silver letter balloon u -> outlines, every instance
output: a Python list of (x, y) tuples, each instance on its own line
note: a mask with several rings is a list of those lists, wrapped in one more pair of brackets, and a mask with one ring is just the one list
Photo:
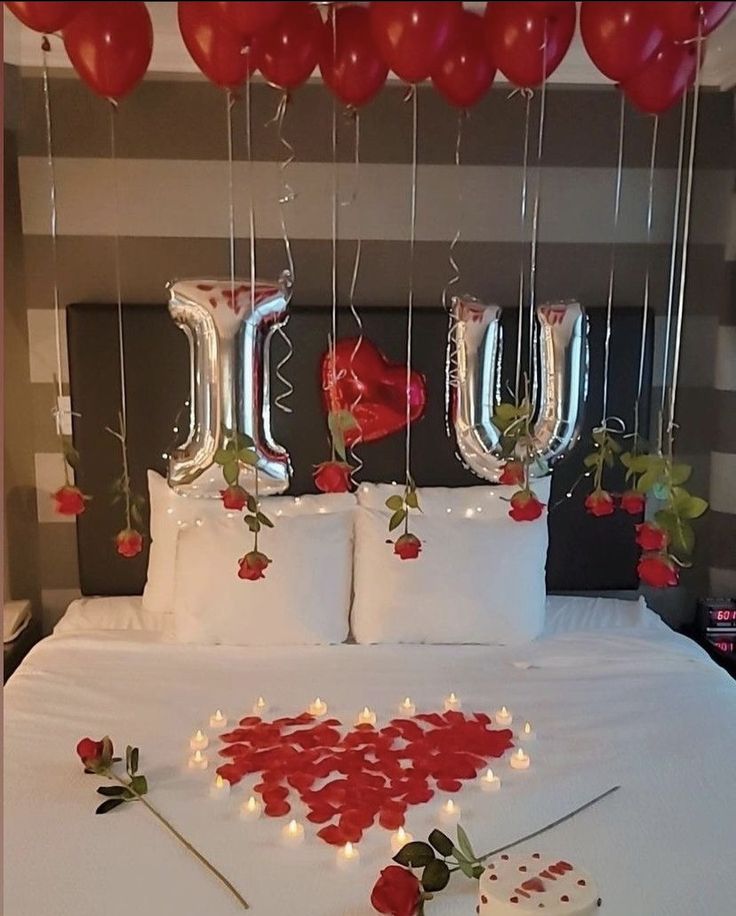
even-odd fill
[[(188, 337), (190, 348), (190, 425), (188, 439), (169, 461), (168, 483), (179, 492), (194, 491), (195, 495), (216, 497), (225, 485), (219, 468), (214, 462), (215, 452), (226, 445), (228, 437), (235, 433), (247, 435), (253, 441), (259, 473), (259, 489), (264, 494), (283, 492), (290, 483), (290, 460), (287, 451), (274, 441), (271, 430), (270, 379), (270, 339), (274, 331), (288, 321), (287, 309), (291, 294), (290, 278), (285, 273), (279, 282), (257, 281), (253, 298), (249, 280), (216, 280), (202, 279), (179, 281), (170, 284), (169, 313)], [(252, 467), (241, 465), (241, 482), (248, 490), (252, 485), (254, 471)]]
[[(501, 402), (502, 310), (497, 306), (484, 304), (470, 297), (455, 297), (453, 301), (449, 376), (452, 382), (452, 421), (459, 457), (468, 468), (481, 478), (491, 481), (498, 480), (503, 463), (500, 456), (502, 431), (493, 422), (495, 408)], [(578, 437), (587, 395), (588, 369), (588, 323), (583, 308), (577, 303), (543, 304), (536, 309), (538, 337), (538, 378), (533, 388), (533, 448), (542, 465), (551, 465), (569, 452)]]

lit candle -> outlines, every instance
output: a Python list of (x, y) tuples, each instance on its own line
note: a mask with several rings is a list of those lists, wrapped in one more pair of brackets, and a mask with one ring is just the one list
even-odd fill
[(209, 723), (210, 728), (217, 729), (225, 727), (227, 724), (227, 717), (223, 715), (222, 711), (218, 708), (215, 713), (210, 716)]
[(377, 720), (376, 717), (376, 713), (368, 707), (366, 705), (358, 715), (357, 724), (365, 724), (375, 726)]
[(444, 705), (445, 711), (455, 710), (459, 710), (461, 707), (461, 702), (454, 692), (452, 692), (444, 699)]
[(338, 849), (337, 854), (337, 865), (342, 869), (349, 869), (359, 865), (359, 850), (352, 842), (348, 841), (344, 846)]
[(268, 705), (266, 701), (263, 696), (259, 696), (253, 706), (253, 714), (259, 716), (263, 716), (268, 709)]
[(520, 739), (526, 741), (532, 741), (536, 739), (536, 734), (530, 722), (527, 720), (517, 736)]
[(502, 706), (501, 709), (496, 711), (495, 716), (495, 721), (497, 725), (507, 727), (511, 725), (513, 720), (513, 716), (505, 706)]
[(511, 767), (518, 770), (524, 770), (529, 768), (530, 764), (530, 758), (521, 747), (511, 755), (510, 761)]
[(290, 846), (299, 846), (304, 840), (304, 826), (300, 823), (293, 819), (282, 829), (282, 835), (285, 843)]
[(455, 803), (452, 799), (448, 799), (440, 808), (440, 820), (442, 824), (449, 826), (455, 825), (460, 821), (461, 809), (459, 805)]
[(480, 779), (481, 788), (485, 792), (494, 792), (500, 790), (500, 779), (494, 775), (493, 770), (489, 768)]
[(327, 704), (320, 697), (316, 697), (316, 699), (309, 705), (308, 710), (311, 715), (318, 717), (324, 716), (327, 711)]
[(217, 773), (210, 787), (210, 798), (217, 800), (223, 800), (229, 797), (231, 787), (229, 782)]
[(403, 826), (400, 826), (397, 831), (392, 834), (391, 839), (391, 849), (394, 854), (398, 853), (403, 847), (405, 845), (413, 841), (413, 835), (406, 831)]
[(255, 796), (251, 795), (248, 800), (241, 805), (240, 810), (241, 817), (246, 820), (256, 820), (260, 818), (262, 811), (262, 805), (259, 799)]
[(207, 757), (201, 750), (197, 749), (192, 756), (189, 757), (188, 764), (189, 769), (203, 770), (207, 769), (208, 763)]
[(194, 751), (199, 750), (203, 750), (207, 748), (210, 740), (208, 738), (201, 729), (197, 729), (194, 735), (189, 740), (190, 749)]
[(408, 695), (402, 702), (399, 706), (399, 712), (406, 716), (414, 716), (416, 712), (416, 707), (414, 703)]

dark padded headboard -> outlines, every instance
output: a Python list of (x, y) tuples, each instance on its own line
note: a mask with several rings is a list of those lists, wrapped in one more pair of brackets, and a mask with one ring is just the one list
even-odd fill
[[(117, 557), (112, 540), (120, 525), (120, 509), (111, 505), (110, 486), (120, 471), (119, 443), (103, 428), (116, 425), (119, 400), (116, 306), (84, 304), (67, 308), (71, 393), (74, 416), (74, 440), (82, 458), (76, 479), (84, 491), (95, 496), (77, 523), (81, 589), (84, 594), (138, 594), (145, 583), (147, 551), (131, 561)], [(589, 430), (600, 421), (605, 314), (603, 309), (590, 310), (590, 383), (583, 437), (570, 456), (558, 464), (553, 477), (547, 579), (548, 591), (618, 590), (637, 588), (633, 518), (621, 513), (595, 520), (583, 512), (584, 486), (569, 499), (563, 497), (583, 470), (582, 459), (590, 448)], [(165, 306), (127, 305), (123, 309), (128, 400), (128, 432), (131, 473), (136, 490), (146, 494), (146, 468), (165, 472), (166, 461), (162, 456), (177, 441), (173, 429), (189, 392), (189, 360), (186, 336), (172, 323)], [(290, 451), (294, 472), (290, 493), (313, 493), (312, 468), (329, 455), (318, 368), (330, 326), (330, 309), (323, 307), (295, 307), (287, 329), (295, 351), (285, 370), (295, 389), (290, 399), (292, 414), (273, 411), (274, 437)], [(485, 483), (462, 467), (444, 430), (444, 371), (447, 318), (441, 309), (416, 310), (413, 365), (428, 378), (428, 404), (425, 417), (415, 425), (413, 435), (413, 472), (419, 486), (465, 486)], [(627, 308), (614, 314), (608, 411), (631, 425), (638, 370), (641, 311)], [(364, 308), (364, 333), (391, 358), (403, 362), (406, 317), (403, 309)], [(399, 433), (381, 441), (359, 446), (364, 465), (360, 478), (375, 481), (402, 479), (404, 439)], [(505, 352), (513, 355), (517, 312), (504, 309)], [(339, 336), (350, 336), (355, 332), (350, 315), (340, 312)], [(274, 357), (285, 352), (283, 341), (274, 336)], [(651, 346), (645, 374), (645, 390), (650, 390)], [(648, 429), (648, 405), (644, 405), (640, 428)]]

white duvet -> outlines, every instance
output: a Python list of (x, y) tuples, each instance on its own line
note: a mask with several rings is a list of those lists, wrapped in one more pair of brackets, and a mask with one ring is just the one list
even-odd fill
[[(575, 862), (597, 878), (603, 900), (602, 916), (725, 916), (734, 913), (733, 870), (736, 860), (736, 685), (693, 644), (644, 618), (639, 625), (591, 630), (558, 627), (524, 648), (461, 646), (337, 646), (320, 648), (258, 649), (177, 645), (161, 633), (88, 631), (56, 635), (37, 645), (5, 688), (5, 916), (232, 916), (241, 911), (228, 895), (142, 808), (132, 806), (95, 818), (97, 777), (84, 775), (73, 750), (80, 737), (110, 734), (119, 748), (128, 741), (141, 747), (141, 770), (148, 776), (151, 801), (236, 884), (259, 916), (368, 916), (370, 891), (380, 869), (390, 862), (389, 833), (376, 826), (367, 831), (360, 846), (361, 866), (351, 874), (337, 869), (334, 850), (313, 836), (317, 828), (307, 822), (307, 841), (297, 850), (281, 845), (282, 819), (243, 823), (236, 810), (253, 782), (240, 783), (224, 806), (207, 797), (212, 772), (192, 774), (185, 769), (188, 735), (218, 706), (234, 719), (247, 714), (257, 693), (269, 698), (274, 716), (299, 712), (317, 693), (330, 703), (330, 711), (348, 725), (366, 703), (385, 721), (403, 696), (411, 695), (421, 710), (438, 709), (449, 690), (456, 691), (467, 711), (492, 711), (503, 704), (533, 723), (539, 738), (528, 747), (533, 762), (528, 772), (512, 771), (505, 760), (494, 766), (504, 784), (491, 796), (468, 784), (457, 796), (465, 827), (482, 852), (531, 831), (618, 783), (620, 791), (525, 847)], [(474, 883), (456, 875), (448, 888), (427, 906), (427, 916), (475, 913)], [(439, 798), (409, 810), (407, 828), (420, 839), (436, 824)]]

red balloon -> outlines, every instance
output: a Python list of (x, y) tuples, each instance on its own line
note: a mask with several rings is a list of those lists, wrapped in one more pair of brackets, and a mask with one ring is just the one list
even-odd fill
[[(335, 349), (335, 373), (331, 371), (331, 352), (327, 351), (322, 357), (321, 372), (324, 405), (326, 411), (352, 410), (359, 427), (345, 431), (345, 441), (349, 446), (359, 441), (376, 441), (406, 427), (407, 383), (405, 366), (391, 363), (372, 341), (362, 338), (356, 352), (357, 339), (345, 338), (337, 341)], [(410, 418), (412, 422), (421, 418), (426, 410), (427, 393), (426, 380), (420, 372), (412, 371), (409, 387)]]
[(644, 67), (657, 51), (663, 40), (663, 33), (650, 13), (650, 4), (638, 2), (604, 2), (587, 0), (581, 4), (580, 29), (583, 42), (589, 56), (598, 69), (607, 77), (617, 82), (626, 80)]
[(687, 41), (697, 37), (700, 23), (700, 35), (704, 37), (714, 30), (725, 18), (734, 6), (734, 2), (693, 2), (663, 2), (649, 3), (653, 16), (662, 29), (666, 37), (673, 41)]
[(145, 74), (153, 50), (153, 28), (145, 3), (140, 0), (129, 0), (125, 2), (88, 3), (72, 20), (63, 33), (64, 45), (75, 70), (94, 92), (109, 99), (118, 99), (129, 93)]
[(225, 22), (242, 36), (248, 39), (274, 25), (284, 12), (287, 6), (287, 2), (271, 2), (271, 0), (262, 0), (262, 2), (215, 2), (210, 4), (223, 18)]
[(372, 32), (380, 53), (386, 63), (397, 76), (409, 83), (418, 83), (429, 77), (460, 18), (462, 2), (371, 2), (370, 11)]
[(6, 2), (5, 6), (26, 26), (36, 31), (44, 33), (54, 33), (64, 28), (86, 3), (83, 2)]
[(441, 94), (452, 104), (461, 108), (470, 108), (478, 102), (491, 86), (496, 72), (485, 45), (482, 18), (478, 15), (464, 9), (457, 27), (441, 55), (440, 61), (432, 74), (432, 82)]
[(324, 81), (332, 91), (344, 104), (357, 107), (365, 104), (372, 99), (383, 86), (389, 70), (379, 55), (370, 30), (370, 14), (366, 8), (353, 5), (337, 8), (334, 13), (334, 30), (331, 17), (325, 24), (319, 67)]
[(645, 67), (622, 85), (626, 97), (639, 109), (648, 114), (661, 114), (678, 102), (694, 81), (697, 63), (697, 49), (693, 44), (681, 45), (666, 42)]
[(487, 6), (485, 16), (487, 46), (496, 65), (515, 86), (530, 88), (537, 86), (558, 67), (568, 49), (575, 30), (576, 12), (575, 1), (557, 3), (546, 12), (534, 9), (532, 4), (521, 2), (490, 2)]
[(305, 81), (317, 66), (322, 38), (322, 19), (315, 4), (300, 1), (289, 2), (283, 15), (273, 27), (255, 36), (252, 47), (254, 62), (271, 85), (286, 90), (295, 88)]
[(214, 4), (207, 2), (178, 2), (178, 19), (180, 32), (189, 53), (199, 68), (214, 84), (223, 88), (234, 89), (245, 81), (253, 70), (250, 59), (250, 53), (244, 53), (244, 39), (230, 30), (212, 8)]

